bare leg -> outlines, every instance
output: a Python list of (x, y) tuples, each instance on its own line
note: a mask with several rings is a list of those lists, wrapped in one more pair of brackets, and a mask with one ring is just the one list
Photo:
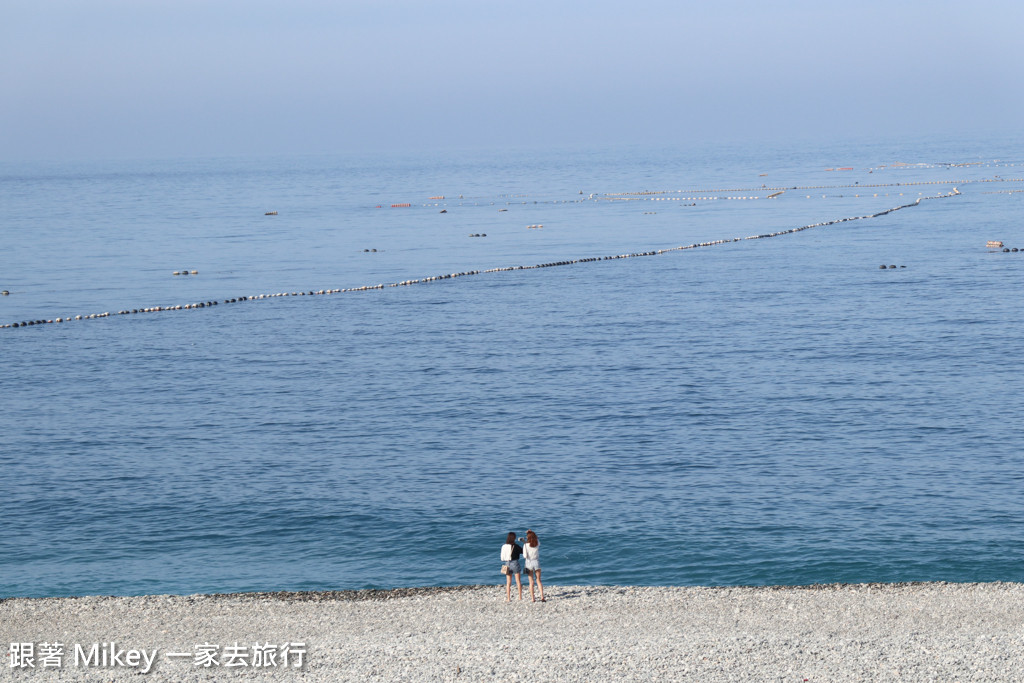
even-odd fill
[[(534, 570), (536, 575), (536, 579), (540, 592), (541, 598), (541, 602), (545, 602), (543, 586), (541, 582), (541, 569), (537, 568), (539, 569)], [(532, 590), (532, 584), (531, 587)]]
[(511, 586), (512, 578), (511, 573), (506, 574), (506, 602), (510, 602), (511, 594)]
[(519, 594), (519, 600), (522, 600), (522, 588), (521, 577), (519, 573), (516, 573), (515, 576)]
[(534, 570), (528, 569), (529, 584), (532, 602), (536, 602), (535, 590), (534, 579)]

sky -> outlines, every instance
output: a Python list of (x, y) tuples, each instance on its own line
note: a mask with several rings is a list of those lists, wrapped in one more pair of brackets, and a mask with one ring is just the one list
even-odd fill
[(1024, 71), (1020, 51), (1024, 4), (1017, 1), (863, 0), (667, 2), (431, 0), (4, 0), (0, 23), (0, 161), (363, 152), (400, 150), (679, 143), (689, 140), (822, 139), (901, 135), (1020, 134), (1024, 125)]

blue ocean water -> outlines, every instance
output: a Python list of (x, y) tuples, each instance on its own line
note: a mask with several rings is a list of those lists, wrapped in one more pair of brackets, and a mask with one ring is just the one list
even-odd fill
[(282, 292), (358, 287), (448, 273), (631, 253), (779, 231), (839, 218), (865, 215), (957, 188), (961, 193), (888, 214), (789, 234), (650, 256), (482, 274), (381, 290), (268, 299), (186, 310), (0, 329), (0, 597), (334, 589), (498, 582), (498, 550), (508, 530), (539, 532), (546, 579), (552, 583), (717, 585), (926, 580), (1024, 580), (1024, 455), (1016, 421), (1024, 413), (1022, 253), (985, 249), (987, 239), (1024, 249), (1024, 142), (984, 139), (809, 146), (696, 144), (686, 149), (595, 148), (588, 150), (420, 153), (407, 155), (0, 164), (3, 245), (0, 324)]

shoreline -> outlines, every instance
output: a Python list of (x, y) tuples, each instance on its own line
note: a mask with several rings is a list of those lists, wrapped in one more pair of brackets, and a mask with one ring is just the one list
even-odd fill
[[(60, 642), (65, 650), (62, 667), (15, 668), (14, 680), (63, 680), (100, 675), (106, 680), (216, 680), (225, 677), (256, 680), (676, 680), (693, 677), (708, 681), (747, 680), (853, 681), (887, 679), (1022, 681), (1018, 663), (1024, 656), (1024, 583), (907, 582), (794, 586), (677, 587), (545, 585), (546, 603), (532, 603), (526, 588), (523, 602), (504, 603), (504, 585), (372, 589), (359, 591), (241, 593), (180, 596), (9, 598), (0, 601), (0, 642), (35, 644), (37, 658), (43, 644)], [(278, 656), (291, 656), (289, 666), (252, 664), (258, 648), (271, 647)], [(222, 659), (206, 667), (198, 662), (203, 647)], [(110, 648), (112, 660), (104, 665), (105, 648)], [(296, 656), (304, 658), (300, 669), (293, 666)]]
[[(161, 593), (134, 595), (95, 594), (60, 596), (20, 596), (0, 597), (0, 606), (11, 601), (81, 600), (86, 599), (135, 599), (154, 598), (261, 599), (300, 602), (349, 601), (382, 601), (400, 598), (434, 595), (503, 587), (504, 583), (492, 584), (465, 584), (445, 586), (404, 586), (382, 588), (294, 591), (289, 590), (271, 591), (242, 591), (219, 593)], [(1019, 585), (1024, 586), (1024, 582), (1004, 581), (963, 581), (928, 580), (914, 581), (849, 583), (845, 582), (808, 584), (778, 584), (698, 585), (592, 584), (571, 586), (576, 589), (686, 589), (719, 590), (746, 589), (773, 591), (792, 590), (817, 591), (849, 589), (880, 589), (928, 586), (1003, 585)], [(528, 582), (523, 573), (524, 590), (528, 591)]]

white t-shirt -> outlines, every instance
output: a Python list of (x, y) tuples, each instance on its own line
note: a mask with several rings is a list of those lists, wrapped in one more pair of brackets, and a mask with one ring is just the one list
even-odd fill
[(527, 543), (523, 547), (523, 553), (524, 557), (528, 560), (539, 560), (539, 546), (532, 546)]

